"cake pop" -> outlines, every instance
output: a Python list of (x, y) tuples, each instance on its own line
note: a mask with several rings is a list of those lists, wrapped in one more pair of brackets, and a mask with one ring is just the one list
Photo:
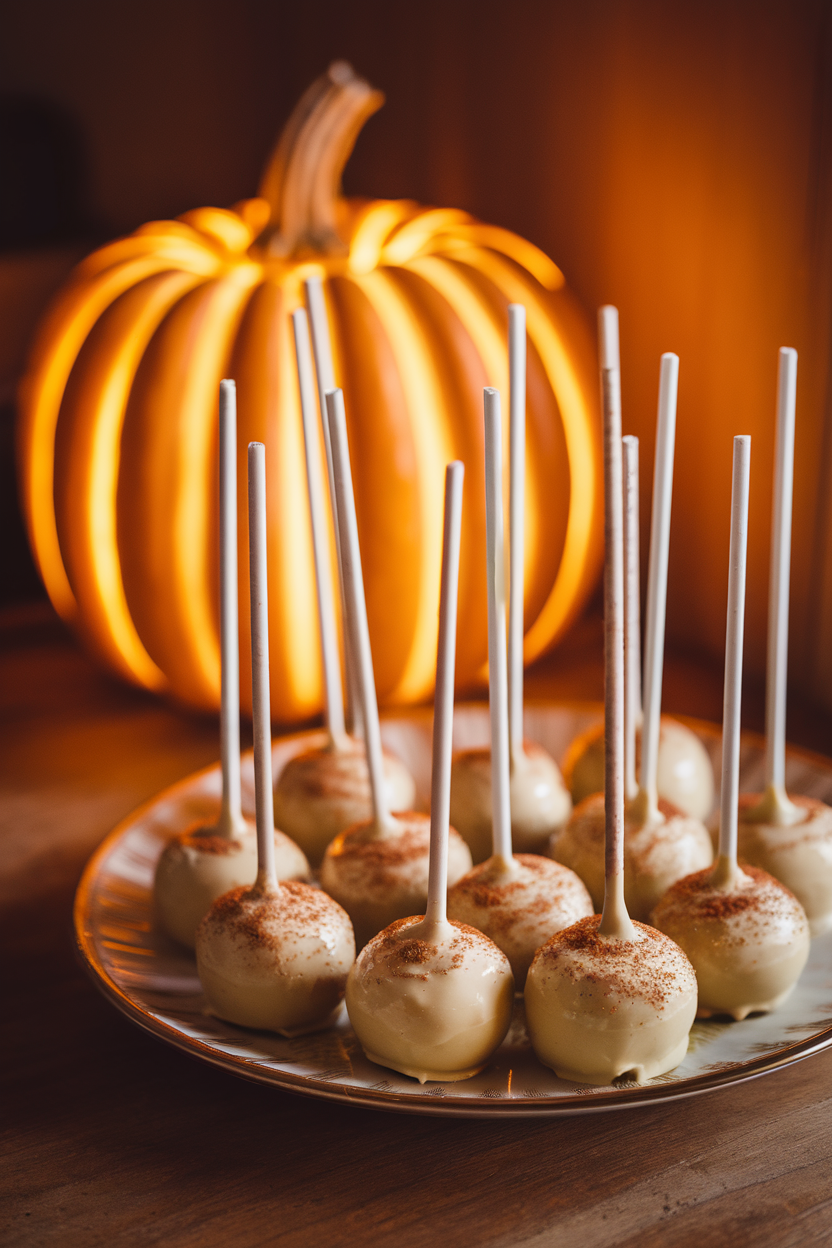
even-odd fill
[(788, 626), (797, 354), (792, 348), (781, 348), (779, 355), (777, 430), (769, 603), (767, 685), (766, 692), (766, 791), (760, 795), (743, 794), (739, 800), (738, 853), (740, 860), (764, 869), (787, 886), (804, 906), (813, 936), (832, 929), (832, 808), (817, 799), (787, 794), (785, 784), (786, 689), (788, 654)]
[[(370, 784), (364, 743), (346, 731), (336, 621), (330, 572), (330, 553), (320, 463), (320, 440), (317, 426), (308, 321), (306, 311), (298, 308), (292, 316), (303, 428), (324, 679), (327, 740), (323, 746), (304, 750), (289, 760), (278, 778), (274, 796), (276, 819), (302, 847), (315, 867), (319, 865), (328, 844), (337, 834), (353, 824), (369, 818), (371, 811)], [(386, 797), (391, 810), (409, 809), (413, 804), (416, 788), (408, 770), (394, 755), (384, 752), (383, 762)]]
[(258, 874), (253, 886), (234, 888), (215, 901), (198, 927), (196, 937), (197, 968), (210, 1010), (232, 1023), (296, 1036), (328, 1025), (343, 998), (347, 974), (356, 954), (351, 924), (344, 910), (322, 891), (300, 882), (279, 882), (275, 871), (271, 761), (266, 536), (265, 450), (261, 443), (249, 444), (249, 547), (250, 555), (252, 686)]
[(725, 675), (719, 856), (714, 868), (697, 872), (674, 884), (653, 911), (653, 923), (679, 943), (694, 966), (699, 986), (699, 1015), (725, 1014), (741, 1020), (751, 1013), (775, 1010), (791, 992), (808, 958), (810, 938), (808, 920), (797, 898), (782, 884), (758, 868), (737, 866), (737, 849), (740, 718), (747, 540), (750, 437), (735, 437), (734, 452)]
[[(169, 841), (158, 860), (154, 883), (154, 910), (164, 932), (193, 949), (196, 928), (214, 900), (235, 886), (253, 884), (257, 873), (257, 844), (254, 823), (242, 817), (239, 736), (239, 671), (237, 594), (236, 445), (236, 394), (234, 381), (225, 380), (220, 383), (220, 536), (221, 630), (221, 748), (222, 794), (219, 818), (215, 824), (199, 823)], [(282, 878), (307, 879), (310, 867), (301, 849), (284, 833), (274, 830), (276, 870)]]
[[(669, 352), (661, 358), (645, 656), (645, 698), (639, 785), (635, 779), (636, 718), (640, 710), (638, 646), (638, 443), (636, 438), (624, 438), (626, 504), (624, 532), (625, 558), (625, 820), (624, 863), (625, 895), (630, 915), (645, 921), (657, 901), (676, 880), (710, 865), (714, 857), (710, 836), (704, 825), (658, 797), (658, 751), (677, 384), (679, 358)], [(604, 793), (599, 793), (578, 804), (567, 827), (553, 841), (551, 854), (577, 872), (587, 885), (597, 906), (601, 905), (604, 883)]]
[[(346, 617), (356, 664), (372, 796), (373, 818), (356, 824), (334, 838), (324, 854), (320, 875), (321, 884), (348, 912), (354, 925), (358, 947), (396, 919), (424, 911), (427, 895), (430, 843), (430, 820), (416, 811), (391, 815), (383, 782), (380, 731), (364, 593), (342, 392), (338, 389), (327, 395), (347, 605)], [(449, 877), (452, 884), (471, 867), (471, 855), (463, 840), (453, 831), (449, 841)]]
[[(524, 553), (526, 374), (526, 317), (523, 305), (509, 304), (510, 461), (510, 586), (508, 642), (509, 692), (510, 792), (511, 830), (514, 848), (521, 851), (545, 854), (550, 834), (567, 820), (572, 802), (555, 761), (541, 745), (524, 739), (523, 718)], [(475, 863), (483, 861), (492, 850), (492, 796), (491, 753), (487, 748), (462, 751), (454, 759), (451, 783), (451, 821), (470, 846)]]
[(375, 936), (360, 954), (347, 980), (346, 999), (350, 1020), (368, 1059), (424, 1082), (461, 1080), (479, 1072), (507, 1033), (512, 1014), (513, 980), (507, 958), (492, 942), (473, 928), (447, 919), (447, 904), (450, 780), (457, 603), (463, 473), (463, 464), (456, 462), (447, 467), (435, 704), (434, 709), (429, 876), (426, 915), (399, 919)]
[(622, 500), (620, 413), (618, 362), (613, 342), (615, 309), (605, 307), (600, 314), (604, 416), (605, 546), (605, 664), (606, 820), (605, 889), (603, 913), (582, 920), (554, 936), (535, 954), (525, 986), (526, 1017), (531, 1041), (538, 1058), (561, 1077), (582, 1083), (607, 1084), (622, 1076), (639, 1083), (672, 1069), (684, 1058), (696, 1007), (696, 979), (690, 963), (680, 948), (653, 928), (630, 920), (624, 898), (624, 704)]
[(451, 888), (448, 899), (449, 918), (473, 926), (489, 936), (509, 958), (517, 989), (521, 990), (534, 953), (555, 932), (594, 912), (589, 894), (575, 873), (547, 858), (534, 854), (512, 855), (512, 823), (509, 800), (509, 757), (508, 702), (505, 637), (505, 606), (502, 592), (503, 540), (500, 401), (497, 390), (485, 389), (486, 528), (489, 659), (489, 695), (491, 726), (491, 758), (493, 853)]
[[(655, 671), (648, 661), (646, 675), (660, 704), (670, 513), (675, 435), (675, 410), (679, 359), (669, 352), (662, 357), (656, 448), (648, 598), (647, 647), (653, 646), (652, 663), (660, 665)], [(651, 736), (649, 748), (657, 751), (655, 764), (657, 795), (681, 813), (701, 822), (710, 814), (714, 798), (712, 763), (702, 743), (689, 728), (668, 716), (661, 716), (657, 725), (651, 724), (651, 735), (658, 726), (658, 741)], [(626, 607), (627, 625), (625, 630), (628, 716), (632, 729), (627, 742), (627, 770), (634, 775), (637, 758), (643, 743), (644, 729), (639, 729), (642, 713), (640, 690), (639, 550), (638, 525), (638, 439), (625, 439), (625, 460), (629, 460), (633, 484), (634, 506), (625, 508)], [(570, 746), (564, 761), (564, 775), (576, 806), (603, 789), (604, 773), (603, 724), (597, 724), (578, 736)], [(628, 780), (628, 800), (634, 796)]]

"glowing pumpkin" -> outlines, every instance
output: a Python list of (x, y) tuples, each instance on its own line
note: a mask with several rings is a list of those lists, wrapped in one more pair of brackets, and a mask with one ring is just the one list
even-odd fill
[[(253, 438), (265, 441), (269, 458), (272, 713), (284, 722), (312, 716), (323, 703), (300, 415), (288, 320), (311, 273), (323, 276), (338, 382), (345, 388), (379, 697), (389, 704), (420, 701), (430, 695), (435, 662), (444, 464), (457, 456), (468, 463), (460, 593), (458, 679), (464, 686), (481, 677), (487, 655), (481, 393), (487, 383), (507, 392), (506, 307), (511, 300), (526, 304), (529, 336), (526, 555), (527, 661), (551, 646), (578, 612), (595, 579), (599, 561), (597, 386), (591, 338), (556, 266), (532, 244), (457, 210), (423, 209), (411, 201), (350, 201), (339, 195), (340, 173), (363, 123), (384, 99), (339, 62), (302, 97), (264, 174), (260, 196), (225, 210), (202, 207), (174, 221), (153, 222), (96, 252), (79, 266), (42, 324), (22, 390), (21, 453), (23, 493), (32, 547), (53, 604), (108, 664), (127, 679), (202, 707), (217, 707), (220, 691), (216, 549), (217, 385), (224, 375), (237, 379), (240, 448)], [(247, 637), (245, 490), (241, 487), (241, 638)]]

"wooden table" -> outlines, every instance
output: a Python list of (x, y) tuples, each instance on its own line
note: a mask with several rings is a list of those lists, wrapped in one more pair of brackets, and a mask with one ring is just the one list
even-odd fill
[[(552, 1121), (450, 1121), (384, 1114), (314, 1102), (244, 1083), (179, 1054), (139, 1032), (107, 1005), (74, 962), (70, 922), (73, 892), (87, 856), (110, 828), (139, 802), (217, 755), (217, 723), (167, 706), (101, 676), (44, 611), (8, 617), (0, 628), (2, 905), (3, 1168), (0, 1183), (0, 1241), (3, 1245), (124, 1246), (390, 1245), (396, 1248), (568, 1244), (605, 1246), (807, 1245), (832, 1243), (832, 1052), (727, 1091), (654, 1108)], [(590, 622), (557, 657), (531, 675), (531, 691), (552, 696), (600, 696), (597, 624)], [(677, 661), (666, 682), (673, 709), (719, 716), (719, 674)], [(798, 721), (806, 744), (829, 750), (829, 720), (807, 709)]]

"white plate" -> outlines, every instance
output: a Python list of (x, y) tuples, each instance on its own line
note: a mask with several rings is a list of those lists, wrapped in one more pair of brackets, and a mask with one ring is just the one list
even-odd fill
[[(79, 954), (100, 989), (130, 1020), (172, 1045), (241, 1076), (295, 1092), (380, 1109), (454, 1116), (542, 1116), (593, 1112), (669, 1100), (724, 1087), (792, 1063), (832, 1044), (832, 933), (814, 941), (806, 969), (792, 996), (778, 1012), (741, 1021), (695, 1023), (687, 1056), (677, 1069), (647, 1084), (601, 1088), (564, 1082), (537, 1061), (527, 1041), (520, 1001), (508, 1037), (484, 1072), (469, 1080), (451, 1084), (417, 1082), (366, 1060), (343, 1012), (334, 1029), (293, 1040), (231, 1026), (207, 1014), (193, 956), (153, 930), (151, 889), (156, 861), (168, 838), (217, 808), (220, 791), (220, 768), (214, 765), (165, 791), (114, 829), (89, 862), (76, 895), (75, 925)], [(384, 719), (383, 740), (409, 764), (417, 783), (417, 804), (426, 810), (430, 767), (430, 715), (417, 712)], [(599, 718), (597, 707), (533, 705), (526, 708), (526, 732), (560, 760), (573, 737)], [(786, 775), (791, 790), (832, 802), (832, 762), (790, 750)], [(458, 748), (488, 743), (488, 710), (481, 705), (456, 708), (455, 741)], [(762, 786), (762, 742), (748, 737), (743, 744), (741, 789), (758, 791)], [(306, 733), (279, 740), (274, 747), (275, 775), (293, 753), (322, 739), (321, 733)], [(243, 807), (253, 811), (253, 763), (250, 754), (243, 758)], [(715, 762), (719, 758), (718, 730), (698, 723), (696, 728)]]

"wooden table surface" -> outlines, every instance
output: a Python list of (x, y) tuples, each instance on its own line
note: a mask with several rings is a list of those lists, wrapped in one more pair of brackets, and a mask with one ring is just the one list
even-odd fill
[[(449, 1121), (388, 1114), (315, 1102), (245, 1083), (168, 1048), (136, 1030), (101, 998), (74, 961), (71, 934), (72, 895), (88, 855), (117, 821), (154, 792), (218, 756), (217, 723), (170, 707), (102, 676), (42, 610), (8, 615), (0, 631), (0, 784), (3, 1094), (0, 1241), (3, 1245), (200, 1245), (372, 1245), (421, 1248), (427, 1237), (441, 1248), (514, 1245), (636, 1246), (832, 1244), (832, 1051), (736, 1088), (665, 1106), (551, 1121)], [(529, 679), (532, 692), (563, 697), (600, 696), (597, 628), (591, 625)], [(669, 666), (666, 704), (681, 712), (719, 715), (719, 674), (679, 661)], [(830, 753), (830, 720), (800, 707), (794, 716), (805, 744)]]

